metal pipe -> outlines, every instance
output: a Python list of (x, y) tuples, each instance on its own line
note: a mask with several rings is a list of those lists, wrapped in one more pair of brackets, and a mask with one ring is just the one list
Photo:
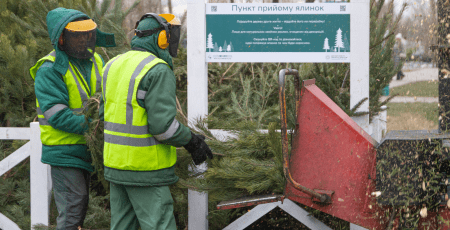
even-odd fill
[[(283, 157), (283, 171), (286, 178), (295, 188), (318, 199), (323, 203), (332, 201), (328, 195), (319, 193), (313, 190), (301, 185), (295, 181), (292, 177), (290, 173), (289, 166), (290, 161), (288, 152), (289, 150), (289, 143), (287, 133), (287, 120), (286, 109), (285, 86), (285, 75), (294, 75), (295, 92), (295, 96), (296, 102), (295, 101), (296, 109), (295, 107), (296, 115), (297, 120), (297, 110), (300, 105), (300, 81), (298, 71), (294, 69), (282, 69), (279, 73), (279, 98), (280, 102), (281, 122), (282, 147)], [(296, 132), (298, 127), (296, 126)]]

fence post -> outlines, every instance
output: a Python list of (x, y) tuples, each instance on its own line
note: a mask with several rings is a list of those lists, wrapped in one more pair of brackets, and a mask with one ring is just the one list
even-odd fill
[(31, 132), (30, 141), (31, 145), (30, 152), (30, 180), (31, 212), (31, 229), (38, 224), (49, 225), (49, 211), (50, 207), (52, 182), (51, 181), (50, 166), (46, 164), (41, 163), (42, 148), (42, 144), (40, 140), (40, 131), (38, 121), (30, 123)]
[[(370, 29), (370, 0), (351, 0), (351, 7), (352, 9), (350, 17), (350, 48), (351, 52), (350, 67), (350, 108), (354, 108), (354, 106), (364, 98), (369, 98), (369, 51)], [(368, 132), (369, 122), (369, 114), (351, 118), (365, 131)], [(369, 99), (358, 108), (357, 112), (369, 112)]]
[(376, 116), (373, 117), (372, 122), (372, 131), (371, 136), (378, 142), (380, 142), (382, 140), (383, 136), (386, 132), (387, 126), (387, 112), (386, 110), (387, 106), (383, 105), (385, 106), (381, 106), (381, 109), (385, 111), (383, 111), (379, 112)]
[[(205, 7), (206, 0), (187, 0), (187, 13), (188, 11), (187, 24), (188, 41), (187, 56), (188, 67), (187, 80), (188, 84), (187, 89), (187, 102), (188, 118), (189, 122), (194, 122), (198, 118), (204, 118), (208, 113), (208, 85), (206, 55), (206, 19), (205, 15), (206, 5)], [(199, 192), (192, 190), (188, 190), (188, 230), (208, 230), (208, 222), (207, 218), (208, 212), (208, 194)], [(191, 170), (195, 172), (207, 170), (206, 162)]]
[(382, 134), (381, 127), (381, 123), (380, 118), (381, 114), (380, 113), (373, 117), (372, 122), (372, 131), (373, 131), (371, 135), (377, 142), (380, 142)]
[(386, 133), (387, 131), (387, 107), (388, 106), (385, 105), (381, 106), (381, 109), (385, 111), (380, 112), (379, 118), (380, 122), (381, 136), (380, 141)]

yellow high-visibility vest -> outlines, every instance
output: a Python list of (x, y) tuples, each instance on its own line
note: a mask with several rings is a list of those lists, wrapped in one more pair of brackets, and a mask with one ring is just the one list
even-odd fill
[[(103, 62), (100, 56), (96, 52), (92, 59), (93, 63), (91, 72), (91, 76), (89, 84), (91, 88), (87, 87), (88, 83), (86, 81), (81, 75), (79, 70), (69, 62), (69, 67), (66, 73), (62, 76), (68, 90), (69, 96), (69, 108), (74, 112), (81, 112), (86, 101), (97, 92), (101, 90), (101, 74), (103, 71)], [(41, 134), (41, 140), (44, 145), (61, 145), (82, 144), (86, 144), (86, 142), (83, 135), (65, 132), (54, 128), (47, 122), (53, 115), (67, 107), (67, 105), (61, 104), (56, 104), (51, 108), (44, 112), (41, 111), (38, 100), (36, 98), (36, 104)], [(54, 50), (46, 56), (42, 58), (30, 69), (30, 73), (34, 81), (35, 80), (36, 74), (41, 65), (46, 61), (54, 62), (56, 57), (56, 53)]]
[[(148, 52), (136, 51), (133, 50), (116, 57), (111, 60), (106, 64), (102, 78), (102, 92), (104, 103), (104, 166), (120, 170), (139, 171), (152, 171), (172, 167), (176, 162), (176, 148), (172, 146), (160, 143), (148, 130), (148, 118), (146, 109), (140, 106), (137, 101), (139, 99), (144, 99), (146, 92), (138, 89), (139, 83), (149, 70), (157, 64), (162, 63), (167, 65), (167, 63)], [(175, 118), (173, 123), (165, 133), (157, 135), (157, 137), (167, 137), (167, 133), (173, 135), (179, 126)]]

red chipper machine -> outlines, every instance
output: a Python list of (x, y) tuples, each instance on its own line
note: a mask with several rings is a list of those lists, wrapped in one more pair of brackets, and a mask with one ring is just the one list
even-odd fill
[[(378, 143), (358, 125), (322, 91), (315, 84), (315, 80), (306, 80), (300, 89), (300, 80), (297, 70), (285, 69), (280, 71), (279, 80), (279, 94), (281, 110), (281, 128), (284, 163), (284, 174), (287, 181), (283, 195), (252, 197), (219, 203), (217, 209), (227, 209), (281, 201), (288, 199), (321, 211), (349, 222), (363, 228), (372, 229), (411, 229), (412, 224), (401, 220), (400, 215), (405, 215), (406, 211), (400, 209), (412, 194), (419, 197), (431, 197), (439, 203), (438, 207), (428, 209), (427, 217), (419, 219), (419, 229), (450, 229), (440, 218), (450, 221), (450, 210), (447, 206), (447, 197), (446, 172), (441, 172), (442, 180), (437, 182), (441, 189), (432, 195), (421, 186), (428, 176), (424, 173), (419, 177), (418, 172), (407, 167), (413, 165), (424, 172), (435, 167), (426, 163), (435, 156), (426, 150), (437, 144), (445, 144), (450, 135), (437, 130), (401, 131), (391, 131)], [(296, 122), (292, 141), (291, 154), (288, 153), (289, 147), (287, 128), (285, 88), (285, 75), (294, 75), (296, 110)], [(410, 194), (402, 194), (400, 178), (409, 178)], [(378, 171), (389, 173), (395, 171), (397, 177), (379, 175)], [(408, 203), (412, 208), (422, 208), (422, 203)], [(427, 145), (423, 151), (415, 148), (418, 144)], [(377, 170), (377, 163), (386, 162), (381, 170)], [(397, 156), (403, 156), (403, 162), (399, 162)]]

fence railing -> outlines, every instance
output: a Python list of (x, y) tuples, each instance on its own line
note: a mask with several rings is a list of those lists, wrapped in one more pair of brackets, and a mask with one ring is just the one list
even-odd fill
[[(0, 128), (0, 140), (28, 140), (30, 141), (18, 149), (0, 162), (0, 176), (7, 172), (30, 156), (30, 175), (31, 219), (31, 227), (38, 224), (49, 225), (49, 216), (51, 188), (50, 166), (42, 163), (40, 161), (42, 153), (42, 145), (40, 139), (40, 131), (38, 122), (30, 122), (30, 128)], [(20, 230), (19, 226), (4, 215), (0, 213), (0, 228), (10, 230)]]
[(377, 142), (380, 142), (385, 134), (386, 134), (387, 128), (387, 106), (382, 106), (381, 109), (384, 110), (377, 115), (373, 117), (372, 121), (373, 122), (369, 124), (369, 127), (368, 134), (372, 136)]
[[(30, 156), (30, 172), (31, 222), (31, 227), (38, 224), (49, 225), (49, 219), (51, 195), (52, 184), (50, 170), (50, 166), (46, 164), (41, 163), (42, 147), (40, 139), (40, 131), (38, 122), (31, 122), (29, 128), (0, 128), (0, 140), (28, 140), (30, 141), (18, 149), (0, 162), (0, 176), (7, 172)], [(369, 129), (369, 134), (379, 143), (386, 131), (386, 120), (387, 112), (383, 111), (378, 115), (374, 117)], [(16, 230), (20, 230), (19, 226), (1, 213), (0, 214), (0, 229)], [(219, 130), (213, 130), (212, 134), (222, 136), (228, 136), (227, 133)]]

